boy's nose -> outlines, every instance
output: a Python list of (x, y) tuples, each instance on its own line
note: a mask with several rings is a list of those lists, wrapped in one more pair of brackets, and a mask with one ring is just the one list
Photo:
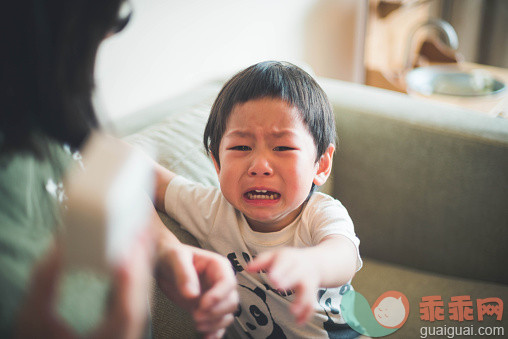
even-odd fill
[(265, 157), (259, 156), (254, 159), (253, 160), (251, 165), (248, 171), (249, 175), (254, 176), (261, 175), (265, 176), (269, 176), (273, 174), (273, 171), (267, 158)]

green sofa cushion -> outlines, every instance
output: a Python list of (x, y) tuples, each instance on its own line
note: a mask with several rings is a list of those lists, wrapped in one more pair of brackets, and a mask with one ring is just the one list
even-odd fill
[[(371, 307), (378, 297), (385, 292), (393, 290), (404, 293), (408, 299), (410, 306), (410, 312), (406, 323), (396, 332), (388, 338), (420, 338), (421, 327), (444, 327), (444, 325), (451, 327), (469, 327), (473, 325), (476, 329), (480, 326), (502, 326), (507, 329), (508, 320), (504, 314), (501, 322), (487, 315), (482, 323), (477, 321), (476, 299), (482, 299), (490, 297), (500, 298), (504, 301), (508, 300), (508, 286), (499, 284), (459, 278), (409, 268), (371, 259), (364, 259), (363, 267), (352, 280), (356, 291), (364, 295)], [(473, 303), (475, 321), (460, 322), (449, 320), (448, 305), (451, 297), (469, 295)], [(424, 296), (441, 296), (444, 303), (445, 320), (431, 322), (421, 320), (419, 303)]]

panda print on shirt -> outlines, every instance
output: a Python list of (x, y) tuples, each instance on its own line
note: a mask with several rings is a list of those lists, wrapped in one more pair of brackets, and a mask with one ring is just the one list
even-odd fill
[(240, 299), (242, 299), (242, 294), (250, 294), (248, 300), (252, 299), (253, 295), (260, 299), (262, 303), (253, 304), (247, 307), (238, 306), (235, 316), (242, 327), (246, 335), (250, 338), (261, 338), (261, 333), (271, 333), (265, 338), (269, 339), (282, 338), (280, 339), (287, 338), (282, 329), (274, 320), (269, 307), (266, 301), (266, 293), (261, 288), (257, 287), (253, 289), (239, 283), (239, 286)]
[(339, 289), (340, 298), (352, 288), (347, 284), (337, 288), (326, 288), (318, 290), (318, 303), (323, 309), (328, 319), (323, 323), (323, 327), (326, 331), (330, 339), (351, 339), (356, 338), (360, 335), (347, 324), (334, 322), (334, 319), (341, 319), (342, 317), (340, 310), (340, 301), (332, 297), (337, 295), (336, 290)]

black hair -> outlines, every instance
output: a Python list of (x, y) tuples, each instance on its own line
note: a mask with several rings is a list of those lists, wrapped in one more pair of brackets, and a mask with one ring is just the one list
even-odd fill
[(230, 115), (235, 105), (266, 97), (278, 98), (297, 108), (303, 121), (313, 138), (317, 149), (317, 155), (316, 162), (323, 155), (330, 144), (335, 144), (336, 134), (333, 110), (325, 93), (316, 81), (306, 72), (300, 68), (288, 62), (270, 61), (265, 61), (249, 67), (233, 76), (222, 88), (213, 104), (205, 130), (203, 140), (206, 152), (213, 155), (219, 166), (219, 147)]
[(79, 148), (92, 129), (99, 126), (92, 103), (92, 94), (94, 87), (94, 70), (96, 54), (100, 43), (118, 22), (118, 11), (123, 0), (24, 0), (10, 2), (9, 9), (2, 10), (2, 40), (6, 44), (0, 54), (0, 154), (13, 151), (27, 150), (39, 155), (41, 150), (33, 136), (40, 133), (74, 149)]

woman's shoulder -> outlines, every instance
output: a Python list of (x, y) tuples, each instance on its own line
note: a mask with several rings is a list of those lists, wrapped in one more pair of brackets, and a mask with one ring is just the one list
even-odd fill
[(0, 146), (0, 175), (2, 182), (12, 176), (21, 177), (19, 176), (27, 175), (33, 171), (34, 167), (37, 167), (37, 173), (44, 174), (48, 171), (53, 172), (59, 176), (61, 176), (72, 158), (71, 153), (66, 147), (49, 138), (35, 134), (34, 138), (38, 145), (38, 150), (11, 150), (3, 153)]
[(54, 220), (53, 210), (59, 199), (59, 192), (63, 190), (61, 183), (63, 173), (72, 158), (70, 154), (66, 154), (62, 146), (52, 141), (41, 139), (45, 144), (47, 151), (41, 155), (28, 151), (18, 151), (0, 154), (0, 218), (4, 223), (10, 220), (15, 224), (29, 224), (40, 217), (40, 223), (50, 223)]

